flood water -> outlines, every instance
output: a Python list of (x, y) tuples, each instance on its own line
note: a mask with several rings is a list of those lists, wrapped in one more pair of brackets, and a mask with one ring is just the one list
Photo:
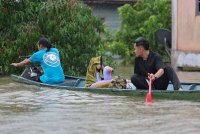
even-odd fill
[(134, 134), (138, 133), (143, 134), (156, 134), (160, 133), (165, 134), (184, 134), (182, 133), (197, 134), (200, 130), (200, 102), (161, 100), (155, 100), (151, 105), (147, 105), (142, 98), (138, 98), (122, 96), (103, 95), (85, 92), (71, 91), (56, 89), (41, 88), (34, 86), (27, 85), (14, 82), (8, 77), (0, 78), (0, 134), (75, 134), (110, 134), (114, 133), (119, 134)]

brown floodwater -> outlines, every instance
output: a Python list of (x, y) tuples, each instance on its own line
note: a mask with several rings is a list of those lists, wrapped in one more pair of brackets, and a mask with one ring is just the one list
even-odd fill
[[(122, 96), (102, 95), (93, 93), (43, 88), (13, 82), (9, 77), (4, 77), (0, 79), (0, 133), (3, 134), (55, 134), (103, 134), (101, 133), (109, 134), (113, 133), (120, 134), (131, 134), (135, 133), (146, 134), (156, 134), (160, 133), (165, 134), (174, 134), (172, 133), (181, 134), (185, 133), (194, 134), (198, 134), (200, 130), (200, 102), (167, 100), (156, 100), (150, 105), (146, 105), (144, 100), (142, 98), (138, 98)], [(192, 81), (194, 80), (199, 81), (199, 73), (193, 73), (181, 74), (180, 77), (188, 77), (183, 79)], [(124, 71), (118, 71), (119, 75), (123, 74), (124, 77), (129, 77), (132, 73), (131, 67), (125, 67)]]
[[(93, 93), (44, 88), (17, 83), (13, 81), (8, 77), (0, 77), (0, 134), (9, 134), (13, 133), (18, 134), (36, 134), (44, 133), (48, 134), (53, 133), (66, 134), (100, 134), (104, 133), (109, 134), (113, 133), (120, 134), (146, 133), (151, 134), (159, 133), (166, 134), (176, 133), (177, 134), (188, 133), (197, 134), (200, 130), (200, 102), (168, 100), (156, 100), (150, 105), (146, 105), (144, 98), (138, 98), (122, 96), (102, 95)], [(182, 82), (200, 82), (200, 72), (176, 72)], [(133, 72), (133, 68), (132, 64), (127, 66), (118, 66), (113, 75), (119, 75), (129, 79)]]

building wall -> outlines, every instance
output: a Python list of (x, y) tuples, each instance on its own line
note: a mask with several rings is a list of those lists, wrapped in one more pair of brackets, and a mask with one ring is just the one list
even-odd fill
[(105, 22), (105, 24), (108, 28), (109, 30), (113, 31), (117, 29), (118, 27), (119, 29), (120, 23), (119, 15), (117, 9), (119, 6), (120, 5), (106, 4), (89, 4), (89, 5), (92, 9), (93, 10), (93, 14), (98, 17), (103, 18)]
[(178, 12), (177, 19), (178, 22), (176, 23), (178, 24), (177, 31), (178, 36), (177, 41), (177, 50), (183, 51), (200, 52), (200, 16), (196, 16), (196, 0), (179, 0), (177, 1), (178, 9), (177, 7)]
[(83, 0), (84, 3), (90, 4), (94, 3), (92, 4), (123, 4), (127, 3), (128, 4), (132, 4), (137, 2), (137, 0)]
[(176, 70), (177, 68), (178, 67), (189, 67), (200, 68), (200, 16), (196, 16), (196, 0), (172, 0), (172, 56), (171, 61), (172, 65)]
[(136, 0), (83, 0), (83, 2), (92, 8), (93, 12), (94, 15), (98, 17), (103, 18), (105, 22), (105, 24), (108, 28), (109, 30), (114, 31), (118, 28), (119, 28), (121, 22), (120, 21), (118, 10), (118, 7), (120, 7), (124, 5), (125, 4), (134, 4), (138, 1)]

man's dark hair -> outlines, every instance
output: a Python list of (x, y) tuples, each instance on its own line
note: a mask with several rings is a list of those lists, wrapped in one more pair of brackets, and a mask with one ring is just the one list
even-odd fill
[(143, 46), (145, 50), (149, 50), (149, 43), (147, 39), (143, 37), (138, 37), (135, 41), (136, 46)]

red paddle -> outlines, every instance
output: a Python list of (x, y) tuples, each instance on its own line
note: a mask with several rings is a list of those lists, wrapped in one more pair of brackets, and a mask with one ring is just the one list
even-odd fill
[(146, 103), (150, 104), (151, 102), (152, 104), (152, 79), (149, 75), (148, 77), (149, 81), (149, 90), (146, 96)]

